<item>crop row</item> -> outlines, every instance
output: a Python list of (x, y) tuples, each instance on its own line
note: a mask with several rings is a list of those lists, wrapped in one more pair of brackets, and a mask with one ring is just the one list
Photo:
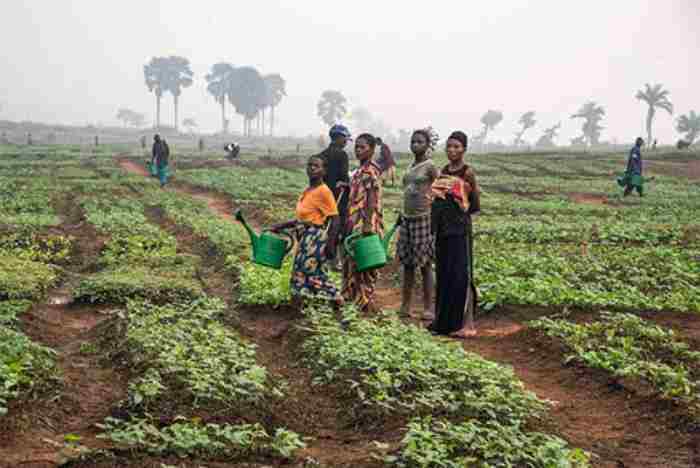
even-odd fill
[(599, 320), (590, 323), (580, 324), (572, 322), (564, 318), (544, 318), (531, 322), (531, 326), (543, 334), (564, 344), (566, 351), (564, 362), (576, 362), (591, 368), (604, 370), (617, 377), (637, 379), (648, 383), (661, 398), (672, 400), (686, 406), (691, 414), (696, 420), (700, 420), (700, 352), (691, 350), (687, 344), (677, 339), (673, 331), (660, 327), (631, 314), (602, 312)]
[(384, 461), (391, 465), (432, 467), (451, 466), (527, 466), (538, 467), (561, 466), (588, 466), (587, 455), (581, 451), (568, 448), (566, 442), (554, 436), (527, 430), (526, 424), (546, 415), (546, 404), (524, 388), (511, 369), (486, 360), (475, 354), (465, 352), (459, 345), (437, 341), (426, 331), (412, 325), (405, 325), (388, 316), (370, 319), (360, 318), (352, 308), (346, 308), (342, 319), (338, 320), (330, 309), (319, 306), (305, 310), (308, 320), (306, 331), (310, 334), (302, 345), (306, 364), (314, 370), (316, 385), (334, 385), (341, 389), (356, 414), (368, 418), (402, 415), (411, 419), (398, 451), (384, 454)]
[(27, 398), (34, 393), (46, 389), (56, 379), (55, 351), (35, 343), (20, 330), (19, 317), (29, 309), (34, 302), (42, 300), (48, 290), (58, 282), (59, 276), (53, 264), (69, 258), (72, 246), (72, 238), (44, 233), (37, 230), (37, 225), (0, 233), (0, 316), (0, 416), (4, 416), (9, 410), (10, 401), (17, 398)]
[[(282, 428), (269, 432), (259, 423), (247, 424), (251, 413), (265, 401), (284, 396), (279, 386), (271, 382), (265, 369), (256, 363), (254, 346), (246, 343), (234, 332), (220, 324), (218, 319), (226, 307), (220, 300), (203, 296), (196, 300), (157, 306), (142, 300), (130, 301), (108, 336), (111, 358), (131, 370), (128, 398), (122, 402), (122, 417), (109, 417), (100, 426), (103, 431), (102, 437), (114, 443), (117, 449), (139, 450), (154, 454), (172, 453), (183, 456), (223, 457), (227, 458), (260, 455), (287, 457), (304, 445), (297, 434)], [(196, 415), (202, 410), (218, 414), (215, 422), (207, 422)]]
[(697, 261), (700, 251), (660, 246), (650, 247), (592, 246), (585, 250), (579, 245), (560, 245), (554, 248), (548, 245), (489, 242), (483, 240), (476, 243), (475, 273), (481, 295), (481, 302), (488, 308), (501, 304), (564, 305), (635, 308), (700, 312), (700, 265)]

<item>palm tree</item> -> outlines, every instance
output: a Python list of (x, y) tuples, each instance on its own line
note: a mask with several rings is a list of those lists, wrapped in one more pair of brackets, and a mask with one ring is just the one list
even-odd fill
[(127, 108), (119, 108), (117, 115), (117, 119), (123, 121), (126, 128), (129, 124), (130, 125), (137, 128), (143, 126), (145, 119), (144, 115)]
[(646, 121), (647, 139), (649, 145), (652, 141), (652, 123), (656, 112), (656, 108), (660, 108), (666, 110), (671, 116), (673, 113), (673, 104), (668, 100), (669, 90), (663, 90), (661, 84), (657, 84), (653, 87), (648, 84), (645, 85), (645, 90), (639, 90), (636, 95), (636, 99), (643, 101), (648, 104), (648, 109)]
[(558, 124), (544, 130), (543, 135), (539, 139), (536, 144), (537, 147), (542, 147), (546, 148), (555, 146), (554, 139), (556, 138), (561, 127), (561, 122)]
[(684, 140), (691, 146), (700, 133), (700, 114), (698, 114), (694, 111), (690, 111), (689, 115), (683, 115), (679, 117), (676, 128), (679, 133), (685, 133)]
[(265, 104), (266, 92), (265, 82), (259, 72), (253, 67), (239, 67), (232, 73), (227, 91), (227, 95), (231, 104), (235, 107), (237, 113), (243, 116), (244, 120), (243, 134), (249, 137), (251, 133), (252, 121), (258, 114)]
[(524, 142), (522, 138), (525, 132), (530, 128), (534, 127), (536, 120), (534, 119), (535, 113), (534, 111), (530, 111), (523, 114), (519, 120), (519, 124), (523, 127), (520, 131), (516, 133), (515, 146), (519, 146)]
[(330, 126), (338, 122), (347, 112), (346, 104), (347, 100), (340, 91), (330, 90), (326, 90), (322, 94), (317, 106), (317, 115), (321, 118), (323, 122)]
[(275, 123), (274, 112), (276, 107), (286, 95), (286, 82), (279, 74), (275, 73), (273, 74), (269, 74), (264, 77), (264, 80), (267, 85), (270, 111), (270, 136), (273, 136)]
[(174, 126), (176, 133), (178, 130), (178, 120), (179, 100), (183, 88), (190, 87), (193, 83), (193, 73), (191, 69), (189, 60), (183, 57), (172, 56), (168, 58), (169, 68), (168, 90), (173, 95), (174, 103)]
[(168, 90), (168, 85), (170, 72), (169, 59), (166, 57), (153, 57), (149, 63), (144, 66), (144, 71), (145, 83), (149, 90), (149, 92), (153, 92), (156, 97), (156, 128), (160, 128), (160, 119), (161, 99), (164, 92)]
[(580, 118), (584, 119), (584, 123), (582, 127), (582, 131), (583, 135), (572, 140), (572, 144), (575, 141), (577, 142), (573, 144), (583, 144), (587, 146), (597, 145), (599, 142), (601, 132), (604, 128), (599, 125), (605, 115), (605, 111), (603, 107), (597, 105), (593, 100), (583, 105), (581, 109), (570, 117), (572, 119)]
[(234, 71), (234, 66), (229, 63), (223, 62), (215, 63), (211, 68), (211, 72), (205, 76), (207, 83), (207, 90), (221, 106), (222, 129), (222, 133), (225, 134), (228, 132), (228, 121), (226, 117), (225, 107), (227, 95), (227, 90), (229, 86), (229, 82)]
[(481, 117), (480, 121), (484, 126), (482, 132), (479, 136), (480, 141), (483, 143), (485, 142), (489, 131), (493, 130), (503, 119), (503, 112), (496, 110), (489, 110)]

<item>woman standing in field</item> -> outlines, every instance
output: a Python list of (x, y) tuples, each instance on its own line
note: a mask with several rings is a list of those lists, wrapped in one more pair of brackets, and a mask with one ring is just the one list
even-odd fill
[[(383, 236), (384, 232), (382, 213), (381, 171), (378, 165), (371, 160), (376, 146), (375, 138), (370, 134), (365, 133), (358, 136), (355, 145), (355, 155), (360, 162), (360, 166), (350, 180), (349, 206), (345, 230), (346, 235), (350, 235), (354, 232), (360, 232), (365, 235), (376, 234)], [(375, 286), (379, 273), (375, 270), (358, 272), (354, 260), (346, 255), (343, 266), (343, 295), (346, 300), (352, 301), (363, 311), (375, 310), (374, 301)]]
[(437, 274), (436, 303), (436, 318), (429, 328), (437, 334), (446, 334), (457, 339), (476, 335), (474, 323), (474, 315), (476, 307), (476, 292), (473, 275), (473, 244), (471, 216), (480, 212), (479, 190), (474, 172), (464, 161), (464, 155), (467, 148), (467, 135), (460, 130), (450, 134), (446, 148), (449, 164), (442, 169), (440, 177), (432, 185), (433, 201), (431, 208), (431, 229), (436, 238), (436, 270)]
[(343, 299), (338, 290), (329, 279), (326, 270), (326, 261), (335, 254), (335, 241), (340, 224), (336, 202), (331, 190), (323, 181), (326, 174), (326, 160), (319, 156), (311, 156), (307, 163), (307, 174), (309, 178), (309, 187), (300, 195), (296, 208), (297, 219), (275, 225), (271, 229), (274, 233), (290, 229), (299, 244), (294, 261), (290, 286), (293, 295), (299, 297), (307, 296), (324, 298), (334, 301), (339, 305), (343, 305)]
[(414, 130), (411, 139), (410, 148), (415, 158), (403, 178), (404, 194), (403, 213), (397, 250), (398, 258), (403, 266), (404, 274), (400, 315), (406, 318), (410, 315), (415, 283), (415, 275), (416, 269), (421, 268), (423, 292), (423, 317), (429, 319), (434, 319), (432, 299), (433, 277), (432, 267), (434, 256), (434, 238), (431, 231), (431, 217), (430, 190), (432, 184), (438, 176), (438, 172), (433, 163), (428, 157), (428, 151), (431, 147), (431, 134), (426, 130)]

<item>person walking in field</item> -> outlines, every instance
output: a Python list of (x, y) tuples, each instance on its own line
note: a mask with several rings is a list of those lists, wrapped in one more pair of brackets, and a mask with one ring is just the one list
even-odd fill
[(464, 338), (476, 335), (474, 320), (477, 302), (476, 289), (474, 282), (472, 216), (480, 212), (480, 192), (473, 169), (463, 161), (468, 142), (467, 135), (460, 131), (454, 131), (447, 141), (446, 148), (449, 164), (442, 169), (441, 174), (432, 185), (431, 230), (436, 239), (436, 319), (428, 328), (436, 334), (448, 335), (455, 338)]
[(433, 305), (433, 281), (434, 239), (431, 229), (431, 186), (440, 174), (427, 154), (431, 145), (431, 134), (426, 130), (415, 130), (411, 137), (410, 148), (415, 158), (403, 178), (404, 195), (402, 221), (400, 226), (397, 253), (400, 262), (403, 266), (402, 302), (400, 313), (402, 317), (410, 317), (415, 284), (415, 274), (417, 269), (421, 269), (423, 294), (423, 317), (429, 320), (434, 320)]
[(645, 142), (642, 138), (637, 138), (634, 146), (630, 151), (628, 158), (627, 166), (624, 178), (625, 188), (623, 196), (628, 196), (635, 189), (641, 198), (643, 195), (642, 167), (641, 149)]
[(168, 173), (169, 155), (170, 151), (166, 141), (157, 134), (154, 137), (154, 143), (152, 149), (152, 163), (157, 168), (157, 172), (161, 188), (163, 188), (167, 183)]
[(392, 186), (393, 188), (395, 181), (395, 169), (396, 165), (391, 150), (388, 145), (383, 142), (381, 138), (376, 138), (377, 148), (379, 151), (379, 156), (376, 161), (382, 172), (382, 182), (390, 177)]
[[(350, 180), (349, 206), (345, 229), (347, 236), (358, 231), (364, 235), (378, 234), (381, 238), (384, 233), (384, 226), (382, 216), (382, 190), (380, 178), (381, 172), (379, 167), (372, 159), (376, 144), (374, 137), (370, 134), (366, 133), (357, 137), (355, 145), (355, 153), (360, 165)], [(345, 256), (343, 264), (343, 295), (346, 301), (352, 301), (363, 311), (376, 311), (374, 296), (378, 274), (377, 270), (358, 272), (354, 260), (349, 256)]]
[(294, 260), (290, 286), (293, 295), (300, 299), (305, 296), (324, 298), (333, 301), (338, 305), (342, 305), (344, 301), (340, 292), (328, 277), (326, 270), (326, 261), (334, 256), (336, 249), (337, 233), (340, 228), (340, 218), (334, 195), (330, 189), (323, 181), (326, 171), (326, 160), (316, 155), (308, 158), (306, 171), (309, 178), (309, 185), (299, 197), (296, 207), (296, 219), (275, 225), (270, 229), (274, 232), (289, 230), (296, 239), (298, 247)]
[[(332, 192), (338, 205), (341, 227), (345, 226), (347, 214), (348, 200), (347, 192), (342, 198), (340, 195), (348, 189), (349, 177), (349, 158), (344, 148), (345, 148), (351, 136), (350, 132), (347, 127), (340, 125), (334, 125), (329, 131), (329, 136), (331, 141), (328, 147), (318, 155), (326, 161), (326, 171), (323, 180)], [(335, 235), (339, 237), (333, 245), (340, 245), (340, 239), (344, 233), (342, 227)], [(340, 270), (340, 264), (341, 254), (335, 256), (336, 260), (336, 268)]]

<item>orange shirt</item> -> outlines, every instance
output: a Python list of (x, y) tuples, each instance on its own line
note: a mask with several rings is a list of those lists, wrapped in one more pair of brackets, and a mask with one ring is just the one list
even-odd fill
[(333, 194), (325, 183), (313, 188), (308, 188), (300, 195), (296, 208), (296, 215), (298, 220), (304, 222), (313, 224), (318, 226), (323, 225), (328, 217), (338, 215), (337, 205)]

